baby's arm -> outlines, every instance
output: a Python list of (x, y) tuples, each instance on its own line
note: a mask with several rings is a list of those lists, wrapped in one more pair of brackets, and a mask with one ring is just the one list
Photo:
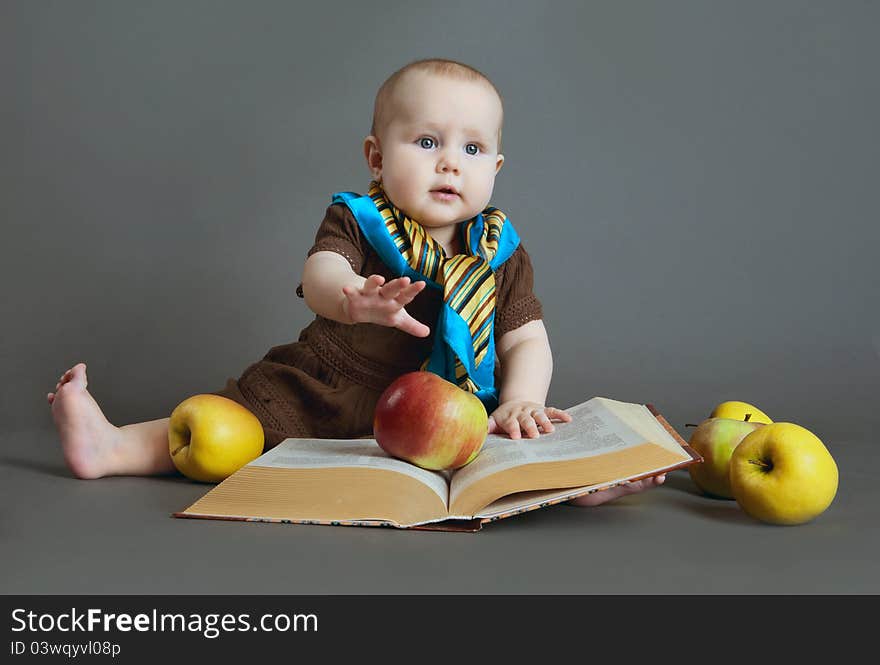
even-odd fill
[(507, 432), (512, 439), (520, 439), (521, 432), (532, 438), (539, 436), (539, 425), (545, 434), (554, 430), (551, 419), (567, 422), (572, 419), (565, 411), (544, 405), (552, 376), (553, 360), (546, 330), (541, 320), (534, 320), (504, 334), (498, 341), (496, 348), (501, 366), (501, 382), (499, 396), (499, 407), (490, 415), (489, 432)]
[(308, 306), (318, 315), (347, 324), (366, 322), (398, 328), (418, 337), (427, 337), (430, 333), (430, 329), (410, 316), (404, 308), (426, 286), (424, 281), (410, 283), (408, 276), (392, 280), (386, 284), (383, 275), (371, 275), (367, 279), (354, 272), (346, 259), (333, 251), (320, 251), (311, 255), (305, 263), (302, 279), (303, 294)]

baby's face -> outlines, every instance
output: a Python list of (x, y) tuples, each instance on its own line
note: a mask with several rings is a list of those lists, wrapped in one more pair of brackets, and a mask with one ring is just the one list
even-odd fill
[(495, 177), (505, 158), (498, 153), (498, 134), (502, 117), (501, 103), (494, 91), (484, 83), (451, 79), (421, 72), (409, 72), (395, 93), (389, 120), (376, 139), (381, 159), (369, 160), (374, 179), (380, 180), (391, 202), (405, 213), (426, 227), (444, 227), (472, 218), (486, 207), (492, 195)]

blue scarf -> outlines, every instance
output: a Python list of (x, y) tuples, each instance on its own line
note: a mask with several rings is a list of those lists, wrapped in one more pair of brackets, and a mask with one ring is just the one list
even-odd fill
[(418, 222), (407, 217), (386, 198), (380, 184), (372, 181), (368, 195), (362, 196), (348, 191), (333, 194), (333, 203), (343, 203), (351, 210), (363, 234), (384, 263), (398, 277), (407, 276), (414, 281), (425, 281), (429, 287), (441, 290), (443, 295), (432, 352), (420, 369), (432, 372), (476, 395), (490, 413), (498, 406), (498, 391), (494, 384), (494, 368), (495, 270), (513, 254), (521, 240), (504, 213), (493, 207), (488, 207), (473, 218), (459, 224), (464, 252), (448, 258), (443, 248)]

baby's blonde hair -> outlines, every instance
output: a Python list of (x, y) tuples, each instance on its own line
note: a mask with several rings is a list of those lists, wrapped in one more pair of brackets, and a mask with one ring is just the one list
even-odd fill
[(498, 151), (501, 151), (501, 139), (503, 120), (503, 100), (499, 91), (488, 77), (477, 69), (463, 63), (448, 59), (430, 58), (411, 62), (395, 72), (385, 80), (377, 92), (374, 105), (373, 118), (370, 133), (375, 137), (379, 128), (384, 128), (387, 122), (388, 107), (398, 84), (406, 72), (417, 71), (444, 77), (468, 81), (477, 81), (485, 84), (496, 94), (501, 105), (502, 115), (498, 130)]

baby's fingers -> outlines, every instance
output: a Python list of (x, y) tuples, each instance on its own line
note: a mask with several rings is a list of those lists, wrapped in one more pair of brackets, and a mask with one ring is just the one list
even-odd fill
[(426, 325), (407, 315), (395, 326), (399, 329), (407, 333), (417, 337), (426, 337), (430, 335), (430, 328)]
[(536, 438), (540, 436), (540, 434), (534, 417), (528, 413), (520, 417), (519, 422), (522, 432), (530, 438)]
[(381, 286), (385, 283), (385, 278), (380, 275), (370, 275), (366, 280), (364, 285), (360, 293), (365, 296), (375, 295), (379, 290)]
[(343, 293), (348, 299), (356, 296), (361, 296), (365, 297), (377, 294), (381, 286), (384, 282), (384, 278), (380, 275), (372, 275), (367, 277), (363, 286), (359, 288), (355, 286), (347, 285), (342, 288)]
[(424, 288), (426, 285), (426, 281), (417, 281), (410, 284), (399, 293), (397, 300), (401, 305), (405, 305), (412, 301)]
[(425, 288), (426, 282), (422, 281), (410, 282), (410, 277), (404, 277), (391, 281), (382, 288), (381, 293), (383, 299), (388, 300), (395, 299), (399, 305), (403, 306), (411, 302), (416, 295)]
[(537, 425), (541, 427), (542, 431), (546, 434), (554, 431), (555, 429), (548, 415), (543, 411), (536, 411), (534, 415), (534, 419)]
[(546, 407), (544, 411), (549, 418), (558, 420), (564, 422), (569, 422), (573, 419), (566, 411), (553, 407)]
[(521, 438), (520, 424), (516, 417), (510, 416), (502, 421), (501, 427), (508, 435), (512, 439), (516, 440)]
[(380, 290), (380, 294), (383, 299), (388, 300), (397, 299), (406, 289), (410, 284), (410, 280), (409, 277), (402, 277), (393, 280), (384, 285)]

